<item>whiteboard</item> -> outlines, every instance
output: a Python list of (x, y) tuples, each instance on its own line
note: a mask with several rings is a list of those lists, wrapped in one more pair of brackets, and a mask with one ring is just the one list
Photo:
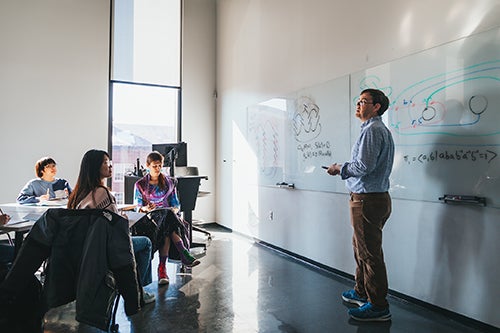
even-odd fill
[(285, 132), (288, 127), (287, 114), (287, 105), (293, 103), (285, 98), (275, 98), (250, 106), (247, 110), (247, 140), (252, 156), (248, 159), (256, 164), (255, 170), (257, 170), (257, 184), (262, 185), (275, 185), (283, 181), (285, 166), (286, 137)]
[(283, 98), (274, 98), (248, 107), (248, 122), (247, 139), (258, 168), (258, 184), (263, 185), (271, 185), (275, 186), (280, 183), (293, 184), (294, 188), (299, 189), (321, 191), (346, 192), (345, 184), (334, 177), (328, 175), (321, 166), (328, 166), (335, 161), (342, 161), (349, 157), (350, 128), (349, 105), (349, 77), (345, 76), (316, 86), (300, 90)]
[(258, 165), (258, 184), (274, 186), (281, 182), (294, 185), (296, 189), (347, 193), (344, 182), (337, 177), (328, 176), (321, 166), (350, 160), (350, 150), (360, 132), (360, 121), (354, 117), (356, 100), (363, 89), (374, 88), (384, 91), (390, 100), (389, 108), (382, 118), (392, 133), (396, 147), (394, 166), (391, 176), (391, 195), (396, 198), (424, 201), (437, 201), (446, 194), (486, 197), (487, 205), (500, 208), (500, 96), (500, 29), (494, 29), (409, 56), (292, 93), (288, 96), (263, 102), (248, 108), (248, 141)]
[(368, 88), (376, 88), (384, 91), (391, 102), (384, 119), (392, 132), (396, 147), (395, 163), (391, 178), (391, 193), (393, 197), (426, 201), (436, 201), (445, 194), (470, 195), (485, 197), (489, 206), (500, 207), (500, 159), (499, 155), (500, 137), (500, 30), (495, 29), (353, 74), (350, 87), (353, 92)]
[(346, 192), (345, 184), (336, 177), (329, 176), (321, 166), (328, 166), (335, 162), (342, 162), (350, 157), (350, 139), (349, 76), (344, 76), (313, 87), (303, 89), (294, 94), (293, 99), (295, 103), (288, 109), (289, 123), (288, 139), (291, 143), (287, 149), (285, 181), (295, 184), (295, 188), (320, 191)]

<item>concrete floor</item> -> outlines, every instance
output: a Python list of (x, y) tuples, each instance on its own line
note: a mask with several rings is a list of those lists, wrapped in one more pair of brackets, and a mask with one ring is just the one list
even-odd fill
[[(342, 302), (340, 296), (343, 291), (352, 288), (353, 281), (311, 266), (253, 242), (249, 239), (232, 233), (215, 225), (210, 225), (206, 228), (212, 232), (212, 240), (200, 265), (192, 269), (192, 274), (181, 273), (177, 264), (169, 263), (167, 267), (171, 282), (168, 286), (158, 286), (155, 274), (152, 283), (145, 288), (156, 295), (156, 302), (145, 306), (140, 313), (128, 318), (120, 305), (117, 316), (120, 332), (152, 333), (169, 332), (181, 333), (202, 332), (232, 333), (279, 332), (290, 333), (359, 332), (391, 333), (407, 332), (444, 333), (485, 332), (484, 327), (466, 326), (445, 316), (392, 296), (388, 297), (393, 320), (383, 323), (360, 323), (348, 318), (347, 312), (349, 305)], [(48, 313), (45, 322), (45, 333), (103, 332), (74, 321), (74, 306), (68, 305)], [(156, 255), (152, 265), (155, 273), (157, 262)]]

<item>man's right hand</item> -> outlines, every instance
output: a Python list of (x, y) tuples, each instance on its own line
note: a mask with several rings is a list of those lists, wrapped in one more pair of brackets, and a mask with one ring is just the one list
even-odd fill
[(47, 189), (47, 193), (43, 195), (42, 194), (39, 198), (40, 201), (46, 201), (50, 199), (50, 189)]
[(341, 168), (342, 165), (340, 164), (335, 163), (331, 165), (330, 165), (327, 170), (327, 173), (333, 176), (340, 174)]

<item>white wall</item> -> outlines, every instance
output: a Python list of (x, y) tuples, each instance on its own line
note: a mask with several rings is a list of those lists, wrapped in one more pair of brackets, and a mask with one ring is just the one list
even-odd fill
[[(249, 163), (251, 152), (246, 141), (247, 107), (274, 97), (282, 97), (298, 90), (427, 49), (498, 26), (500, 14), (500, 6), (497, 0), (472, 1), (468, 0), (409, 0), (351, 1), (329, 0), (217, 0), (217, 7), (217, 167), (217, 221), (226, 226), (347, 273), (354, 274), (347, 195), (341, 194), (252, 186), (250, 179), (256, 172)], [(497, 282), (500, 277), (497, 255), (500, 251), (500, 210), (480, 207), (451, 207), (442, 204), (407, 200), (393, 200), (393, 213), (385, 229), (384, 248), (388, 268), (390, 288), (399, 292), (495, 326), (500, 326), (500, 319), (496, 312), (496, 299), (490, 295), (500, 294), (500, 287)], [(350, 156), (337, 156), (335, 161), (346, 160)], [(267, 218), (271, 210), (274, 214), (274, 220)]]
[(40, 157), (50, 155), (58, 162), (59, 176), (75, 184), (82, 156), (89, 148), (107, 149), (108, 122), (109, 4), (109, 0), (64, 1), (58, 0), (0, 1), (0, 39), (2, 43), (0, 55), (0, 143), (2, 186), (0, 193), (0, 202), (14, 202), (20, 190), (28, 180), (35, 177), (34, 164)]
[[(1, 155), (0, 174), (4, 176), (0, 193), (0, 202), (13, 202), (24, 184), (34, 176), (34, 163), (42, 156), (51, 155), (58, 163), (58, 176), (68, 180), (74, 185), (77, 179), (80, 161), (86, 150), (93, 148), (108, 150), (108, 107), (110, 0), (65, 1), (55, 0), (40, 1), (29, 0), (25, 1), (0, 1), (0, 38), (2, 45), (0, 56), (0, 151)], [(201, 189), (212, 192), (210, 196), (199, 198), (192, 217), (212, 222), (215, 218), (215, 103), (213, 96), (215, 88), (215, 1), (185, 0), (184, 4), (183, 47), (183, 140), (188, 142), (188, 164), (198, 166), (200, 173), (209, 177), (209, 181), (202, 181)]]
[(216, 195), (215, 186), (215, 102), (214, 94), (215, 90), (215, 39), (216, 33), (215, 8), (215, 0), (184, 0), (183, 13), (184, 17), (182, 47), (183, 52), (182, 67), (182, 104), (183, 108), (182, 131), (182, 140), (187, 142), (188, 148), (188, 164), (198, 167), (200, 174), (208, 176), (208, 180), (201, 180), (201, 190), (210, 192), (210, 195), (198, 198), (196, 208), (193, 212), (193, 218), (210, 222), (215, 221), (215, 199)]

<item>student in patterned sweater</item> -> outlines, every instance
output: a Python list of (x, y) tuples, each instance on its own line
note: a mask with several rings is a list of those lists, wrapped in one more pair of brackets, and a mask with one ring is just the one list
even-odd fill
[(200, 261), (193, 257), (189, 250), (189, 244), (186, 235), (186, 229), (183, 221), (178, 215), (180, 205), (175, 184), (176, 180), (163, 174), (160, 169), (163, 167), (164, 158), (162, 154), (156, 151), (154, 151), (147, 155), (146, 165), (149, 170), (148, 174), (136, 182), (134, 193), (134, 204), (136, 204), (141, 212), (150, 213), (159, 227), (157, 240), (159, 252), (158, 279), (158, 285), (169, 284), (169, 279), (166, 269), (166, 262), (169, 257), (179, 257), (184, 265), (191, 267), (198, 265)]

